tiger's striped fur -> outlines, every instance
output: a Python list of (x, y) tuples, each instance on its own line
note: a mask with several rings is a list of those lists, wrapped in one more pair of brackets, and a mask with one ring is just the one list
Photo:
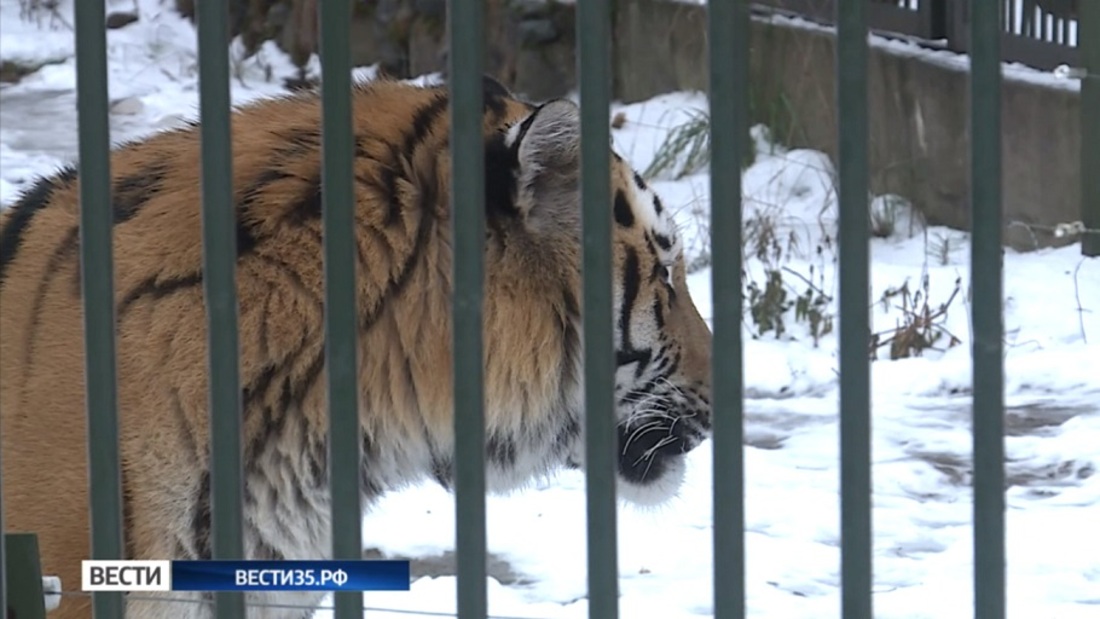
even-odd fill
[[(244, 445), (246, 551), (251, 558), (320, 558), (329, 545), (324, 376), (320, 100), (314, 92), (254, 103), (235, 112), (232, 125)], [(453, 445), (450, 318), (451, 260), (447, 90), (380, 81), (355, 87), (353, 105), (363, 504), (365, 509), (385, 491), (426, 478), (451, 482)], [(112, 155), (119, 406), (127, 558), (205, 558), (210, 556), (209, 452), (205, 307), (203, 301), (198, 129), (193, 125), (120, 147)], [(488, 483), (493, 490), (507, 490), (563, 466), (582, 466), (582, 376), (580, 350), (579, 128), (577, 107), (566, 100), (537, 106), (515, 99), (500, 85), (486, 79), (484, 112), (487, 237), (486, 246), (485, 354)], [(80, 586), (80, 560), (89, 554), (88, 490), (78, 226), (78, 177), (71, 168), (39, 181), (0, 219), (0, 404), (5, 520), (8, 530), (39, 533), (45, 573), (60, 575), (67, 590)], [(688, 293), (677, 233), (659, 199), (617, 154), (612, 160), (617, 421), (620, 429), (620, 489), (626, 498), (653, 503), (674, 494), (683, 471), (683, 456), (709, 432), (710, 336)], [(129, 601), (129, 618), (209, 617), (209, 605)], [(66, 597), (53, 618), (90, 618), (86, 600)], [(252, 595), (250, 601), (315, 604), (318, 595), (297, 593)], [(308, 617), (308, 611), (252, 608), (249, 617)]]

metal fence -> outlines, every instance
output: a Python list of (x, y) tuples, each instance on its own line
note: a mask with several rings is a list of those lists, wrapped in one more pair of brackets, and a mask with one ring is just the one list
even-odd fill
[[(867, 24), (872, 31), (901, 34), (928, 40), (944, 38), (944, 5), (949, 0), (866, 0)], [(754, 0), (754, 4), (820, 22), (834, 24), (837, 19), (838, 0)]]
[[(1001, 40), (1001, 56), (1005, 61), (1018, 62), (1041, 69), (1050, 70), (1064, 64), (1074, 66), (1080, 61), (1079, 42), (1079, 0), (989, 0), (990, 4), (998, 5)], [(971, 51), (971, 0), (866, 0), (867, 21), (871, 30), (884, 35), (905, 35), (919, 44), (964, 53)], [(753, 0), (755, 5), (833, 25), (837, 12), (837, 0)]]
[[(868, 24), (880, 10), (863, 0), (837, 0), (840, 230), (840, 386), (842, 617), (868, 619), (873, 616), (868, 288)], [(970, 109), (973, 243), (970, 272), (984, 274), (973, 281), (974, 615), (981, 619), (1005, 618), (1005, 570), (1002, 333), (1000, 57), (1002, 6), (992, 2), (974, 0), (969, 17), (968, 47), (972, 52)], [(482, 366), (458, 361), (481, 357), (484, 211), (482, 123), (483, 7), (481, 0), (453, 0), (449, 11), (453, 230), (455, 253), (454, 325), (458, 612), (463, 619), (487, 617), (484, 438)], [(74, 2), (78, 58), (82, 285), (85, 320), (93, 559), (121, 558), (123, 546), (115, 361), (111, 194), (107, 101), (104, 0)], [(213, 557), (241, 558), (241, 411), (235, 283), (236, 244), (232, 184), (226, 8), (221, 3), (199, 5), (201, 89), (204, 280), (209, 326)], [(326, 0), (320, 4), (323, 116), (323, 207), (326, 349), (330, 435), (333, 557), (358, 559), (361, 555), (354, 291), (352, 169), (348, 0)], [(711, 174), (713, 275), (714, 617), (731, 619), (745, 616), (742, 306), (741, 285), (741, 175)], [(611, 0), (578, 2), (578, 66), (582, 119), (583, 278), (585, 410), (610, 410), (613, 394), (609, 129)], [(712, 170), (738, 170), (748, 141), (749, 0), (711, 0), (709, 22)], [(611, 415), (588, 414), (586, 420), (589, 617), (596, 619), (619, 617), (614, 469), (615, 429)], [(19, 577), (34, 567), (28, 558), (14, 571), (0, 553), (0, 606), (19, 619), (41, 617), (41, 589), (29, 596)], [(93, 594), (96, 619), (122, 618), (125, 599), (118, 593)], [(243, 595), (232, 591), (214, 597), (217, 618), (243, 617)], [(343, 592), (335, 598), (336, 619), (362, 617), (362, 596)], [(25, 542), (12, 536), (8, 561), (27, 554)], [(1087, 20), (1093, 40), (1100, 40), (1100, 10)], [(1091, 102), (1097, 99), (1096, 64), (1086, 92)], [(1085, 146), (1086, 156), (1098, 162), (1096, 146)], [(1095, 64), (1099, 44), (1089, 51)]]

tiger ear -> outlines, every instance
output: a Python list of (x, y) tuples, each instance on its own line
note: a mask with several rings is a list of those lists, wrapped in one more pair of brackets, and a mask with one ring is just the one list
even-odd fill
[(517, 208), (532, 222), (549, 219), (559, 224), (569, 223), (560, 218), (576, 219), (579, 215), (573, 212), (577, 210), (580, 148), (580, 119), (578, 106), (569, 100), (555, 100), (541, 106), (513, 129), (512, 145), (516, 152)]

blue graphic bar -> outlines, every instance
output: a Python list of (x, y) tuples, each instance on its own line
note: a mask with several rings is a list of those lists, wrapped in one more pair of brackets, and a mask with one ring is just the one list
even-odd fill
[(253, 561), (216, 560), (212, 561), (172, 561), (172, 591), (407, 591), (410, 587), (410, 566), (408, 561), (390, 560), (327, 561), (323, 560), (283, 561)]

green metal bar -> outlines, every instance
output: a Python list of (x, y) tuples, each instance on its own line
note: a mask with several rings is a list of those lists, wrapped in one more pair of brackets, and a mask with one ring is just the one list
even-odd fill
[(611, 26), (611, 3), (607, 0), (586, 0), (577, 4), (578, 75), (581, 115), (581, 167), (580, 184), (582, 207), (583, 338), (584, 342), (587, 532), (589, 615), (590, 619), (618, 619), (618, 605), (616, 468), (617, 436), (613, 389), (614, 365), (611, 228), (610, 144)]
[(867, 35), (866, 0), (839, 0), (837, 7), (837, 80), (839, 180), (839, 289), (840, 293), (839, 344), (840, 367), (841, 535), (842, 614), (845, 619), (872, 619), (872, 555), (870, 402), (869, 341), (869, 273), (868, 136)]
[(1094, 172), (1100, 169), (1100, 112), (1100, 59), (1100, 2), (1079, 2), (1078, 37), (1081, 61), (1086, 74), (1081, 83), (1081, 161), (1080, 165), (1082, 182), (1081, 201), (1082, 221), (1086, 229), (1082, 239), (1082, 253), (1086, 256), (1100, 256), (1100, 211), (1100, 175)]
[(5, 613), (5, 619), (7, 615), (8, 602), (7, 591), (7, 572), (6, 568), (7, 562), (6, 558), (7, 554), (5, 529), (4, 520), (4, 513), (2, 472), (3, 468), (2, 457), (2, 453), (0, 453), (0, 612)]
[[(711, 173), (711, 223), (713, 322), (712, 396), (713, 400), (714, 583), (715, 619), (744, 619), (746, 610), (745, 585), (743, 410), (744, 396), (742, 323), (743, 301), (741, 290), (742, 246), (742, 178), (740, 173)], [(740, 170), (748, 144), (749, 108), (749, 36), (750, 8), (748, 0), (709, 0), (708, 5), (708, 25), (711, 138), (711, 171)]]
[[(84, 302), (85, 372), (90, 490), (91, 559), (122, 559), (123, 544), (116, 363), (115, 317), (112, 248), (112, 217), (107, 79), (105, 9), (104, 0), (82, 0), (74, 3), (77, 58), (77, 98), (79, 153), (81, 288)], [(122, 595), (116, 592), (97, 592), (92, 594), (95, 619), (121, 619), (124, 605)]]
[(484, 619), (487, 615), (486, 568), (486, 513), (485, 446), (483, 338), (484, 240), (485, 235), (484, 192), (483, 98), (484, 28), (482, 0), (455, 0), (448, 11), (450, 49), (449, 62), (452, 137), (450, 145), (452, 166), (451, 203), (453, 234), (453, 361), (454, 397), (456, 537), (458, 590), (457, 594), (458, 616), (462, 619)]
[[(326, 0), (320, 3), (320, 52), (323, 71), (322, 87), (323, 127), (323, 198), (326, 352), (329, 412), (329, 465), (332, 517), (332, 551), (334, 559), (357, 559), (362, 557), (360, 490), (359, 484), (361, 429), (358, 416), (355, 203), (353, 184), (354, 133), (352, 129), (350, 41), (350, 0)], [(363, 616), (362, 594), (358, 592), (337, 592), (334, 597), (335, 619), (349, 619)]]
[[(239, 360), (238, 305), (236, 285), (237, 229), (232, 176), (231, 109), (228, 51), (228, 9), (224, 3), (200, 3), (196, 5), (198, 34), (203, 252), (203, 278), (206, 307), (209, 379), (209, 415), (211, 427), (210, 493), (212, 526), (212, 559), (243, 559), (242, 512), (243, 484)], [(216, 619), (233, 619), (245, 615), (245, 600), (242, 592), (215, 592), (214, 597)]]
[(40, 558), (36, 535), (32, 533), (0, 534), (0, 538), (6, 538), (7, 550), (5, 565), (9, 580), (10, 597), (0, 608), (5, 610), (5, 618), (13, 612), (16, 619), (45, 619), (46, 614)]
[(981, 0), (972, 0), (970, 30), (971, 71), (970, 76), (970, 118), (971, 152), (970, 162), (972, 242), (971, 256), (973, 355), (974, 563), (975, 615), (978, 619), (1005, 619), (1005, 590), (1004, 404), (1002, 282), (1002, 177), (1001, 106), (1002, 80), (1000, 54), (1001, 35), (996, 4)]

